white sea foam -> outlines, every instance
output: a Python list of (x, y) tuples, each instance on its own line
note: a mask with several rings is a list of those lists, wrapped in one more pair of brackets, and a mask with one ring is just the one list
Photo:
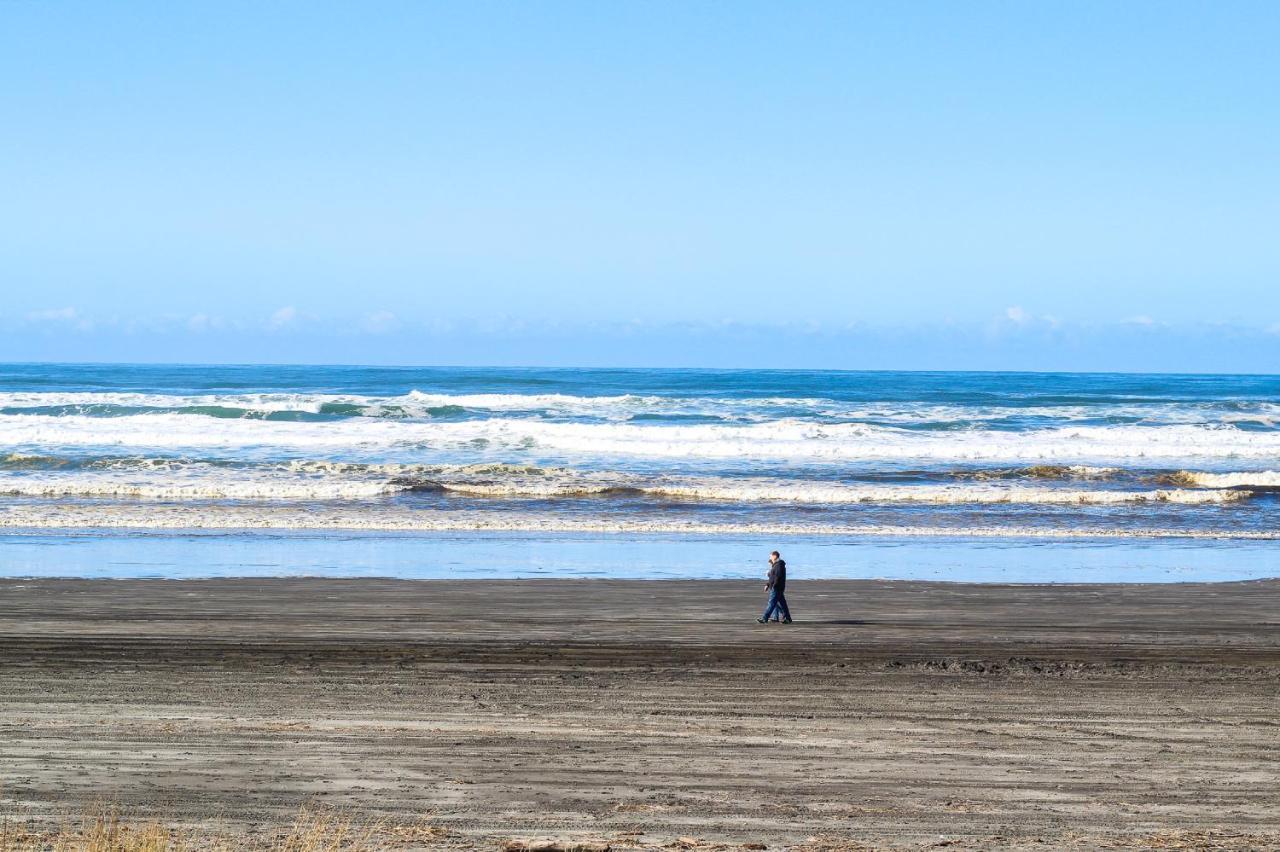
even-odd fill
[(325, 423), (206, 418), (198, 415), (166, 413), (116, 417), (0, 415), (0, 445), (21, 452), (77, 448), (93, 449), (114, 448), (219, 451), (237, 455), (259, 451), (303, 452), (316, 450), (395, 454), (408, 450), (454, 453), (552, 454), (565, 459), (626, 456), (685, 460), (746, 459), (776, 462), (855, 462), (864, 460), (945, 462), (1085, 464), (1131, 466), (1135, 460), (1166, 463), (1181, 461), (1280, 458), (1280, 432), (1249, 431), (1226, 426), (1099, 426), (1057, 427), (1018, 432), (995, 430), (920, 431), (862, 424), (824, 424), (798, 420), (736, 425), (641, 425), (633, 423), (550, 422), (536, 417), (439, 422), (355, 418)]
[(213, 507), (168, 504), (99, 506), (80, 504), (45, 503), (0, 506), (0, 528), (20, 529), (245, 530), (320, 530), (436, 532), (487, 532), (670, 533), (692, 535), (789, 535), (1067, 539), (1162, 538), (1256, 540), (1280, 540), (1280, 531), (1224, 531), (1157, 527), (1120, 529), (1091, 527), (846, 525), (826, 523), (733, 523), (713, 522), (667, 513), (657, 517), (628, 516), (624, 518), (582, 517), (544, 513), (520, 515), (479, 512), (427, 512), (385, 507), (367, 511), (353, 511), (347, 507), (227, 506)]
[(1114, 505), (1130, 503), (1169, 503), (1199, 505), (1238, 502), (1251, 496), (1247, 491), (1216, 489), (1096, 490), (996, 485), (856, 485), (784, 480), (762, 480), (722, 478), (682, 479), (671, 477), (660, 483), (646, 482), (635, 477), (612, 476), (604, 480), (587, 476), (516, 478), (496, 482), (474, 483), (463, 481), (443, 481), (445, 490), (467, 494), (507, 497), (588, 495), (622, 489), (658, 498), (745, 503), (765, 502), (832, 505), (855, 504), (910, 504), (933, 505), (996, 504), (1077, 505)]
[(371, 398), (346, 395), (291, 393), (206, 394), (183, 395), (124, 392), (2, 392), (0, 396), (0, 409), (80, 408), (88, 409), (106, 407), (176, 410), (195, 407), (241, 409), (265, 413), (283, 411), (318, 412), (324, 404), (368, 404)]
[(173, 500), (263, 500), (346, 500), (376, 497), (402, 490), (396, 486), (380, 482), (334, 481), (243, 481), (227, 480), (192, 483), (155, 481), (151, 482), (130, 481), (100, 477), (55, 478), (0, 479), (0, 496), (11, 496), (54, 498), (64, 497), (160, 499)]
[(797, 487), (789, 483), (773, 485), (693, 486), (686, 487), (668, 486), (653, 490), (656, 494), (699, 499), (718, 499), (738, 502), (769, 501), (833, 504), (856, 503), (886, 504), (895, 503), (913, 503), (935, 505), (987, 504), (1089, 505), (1112, 505), (1130, 503), (1171, 503), (1194, 505), (1236, 502), (1249, 497), (1245, 491), (1170, 489), (1143, 491), (1094, 490), (1014, 487), (994, 487), (982, 488), (932, 485), (859, 487), (810, 485)]
[(336, 406), (347, 406), (370, 418), (389, 414), (429, 418), (442, 409), (455, 408), (494, 413), (525, 412), (552, 412), (564, 415), (623, 419), (646, 411), (704, 412), (801, 406), (818, 410), (833, 405), (831, 400), (809, 399), (720, 399), (667, 397), (644, 395), (581, 396), (565, 394), (448, 394), (426, 393), (414, 390), (402, 395), (374, 395), (295, 392), (213, 393), (187, 395), (125, 392), (0, 392), (0, 409), (18, 410), (52, 408), (73, 410), (115, 408), (177, 412), (195, 408), (237, 410), (259, 414), (282, 412), (317, 413)]

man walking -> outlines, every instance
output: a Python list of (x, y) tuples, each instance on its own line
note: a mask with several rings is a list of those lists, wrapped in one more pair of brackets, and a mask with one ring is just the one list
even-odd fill
[(786, 563), (781, 558), (779, 552), (773, 551), (770, 556), (769, 562), (770, 566), (766, 588), (770, 593), (768, 604), (762, 617), (757, 619), (758, 623), (764, 624), (777, 615), (781, 615), (781, 623), (790, 624), (792, 620), (785, 597), (786, 571)]

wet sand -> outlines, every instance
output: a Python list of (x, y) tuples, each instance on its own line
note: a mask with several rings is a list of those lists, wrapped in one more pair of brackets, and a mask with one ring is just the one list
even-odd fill
[(129, 815), (261, 839), (290, 821), (303, 803), (329, 803), (392, 826), (429, 824), (432, 830), (377, 835), (394, 848), (496, 848), (515, 837), (607, 842), (615, 848), (764, 843), (770, 848), (953, 847), (966, 848), (1280, 848), (1280, 581), (1209, 585), (1115, 586), (1005, 586), (866, 581), (793, 582), (789, 589), (796, 625), (755, 625), (763, 594), (759, 583), (583, 580), (439, 583), (378, 580), (0, 581), (0, 815), (27, 826), (51, 824), (107, 800)]

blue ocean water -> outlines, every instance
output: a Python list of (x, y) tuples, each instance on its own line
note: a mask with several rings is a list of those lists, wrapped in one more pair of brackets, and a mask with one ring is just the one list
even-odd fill
[[(937, 576), (996, 578), (983, 565), (1007, 579), (1183, 579), (1269, 576), (1280, 525), (1280, 376), (755, 371), (0, 364), (0, 574), (88, 573), (131, 562), (128, 555), (164, 554), (172, 575), (220, 574), (243, 562), (245, 573), (379, 573), (419, 576), (432, 552), (448, 552), (457, 575), (558, 571), (568, 575), (669, 576), (651, 566), (657, 553), (675, 551), (678, 576), (733, 576), (742, 553), (780, 540), (812, 561), (810, 576)], [(571, 566), (549, 554), (587, 553)]]

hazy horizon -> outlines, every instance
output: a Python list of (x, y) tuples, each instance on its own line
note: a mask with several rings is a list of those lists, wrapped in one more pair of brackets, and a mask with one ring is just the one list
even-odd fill
[(0, 366), (25, 367), (48, 367), (241, 368), (323, 368), (385, 370), (466, 371), (530, 371), (639, 372), (652, 371), (794, 373), (822, 373), (991, 374), (1060, 376), (1065, 375), (1100, 376), (1143, 376), (1252, 377), (1263, 378), (1280, 377), (1280, 372), (1235, 372), (1116, 370), (1071, 370), (920, 368), (914, 369), (876, 368), (802, 367), (711, 367), (698, 365), (672, 366), (638, 365), (631, 366), (601, 365), (596, 366), (499, 363), (484, 364), (411, 363), (302, 362), (296, 361), (261, 362), (209, 361), (33, 361), (12, 360), (0, 362)]

